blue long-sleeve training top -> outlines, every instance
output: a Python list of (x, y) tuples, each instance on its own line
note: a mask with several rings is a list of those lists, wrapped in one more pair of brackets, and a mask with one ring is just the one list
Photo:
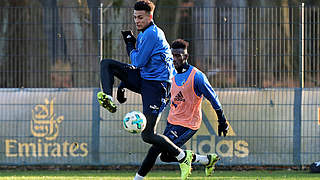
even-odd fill
[(173, 69), (174, 71), (173, 62), (173, 57), (170, 48), (170, 46), (166, 40), (164, 32), (158, 27), (152, 23), (148, 28), (138, 34), (136, 48), (130, 52), (130, 57), (132, 65), (137, 66), (135, 67), (141, 68), (141, 77), (147, 80), (166, 81), (170, 82), (173, 75)]
[[(195, 75), (194, 78), (194, 90), (197, 96), (201, 97), (203, 94), (205, 98), (209, 100), (212, 106), (215, 110), (217, 110), (221, 109), (221, 104), (219, 100), (217, 95), (210, 84), (206, 76), (199, 70), (198, 70)], [(190, 65), (187, 71), (182, 73), (177, 73), (175, 76), (175, 81), (178, 86), (182, 86), (187, 80), (191, 72), (194, 67)]]

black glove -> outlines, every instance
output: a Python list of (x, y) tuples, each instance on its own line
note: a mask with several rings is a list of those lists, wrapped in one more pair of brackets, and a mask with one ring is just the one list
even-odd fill
[(228, 132), (229, 127), (227, 123), (219, 123), (218, 126), (218, 134), (220, 137), (223, 132), (223, 136), (226, 136)]
[(128, 45), (128, 43), (132, 43), (133, 45), (134, 46), (135, 46), (136, 40), (136, 39), (133, 34), (131, 30), (123, 30), (125, 31), (121, 31), (122, 35), (126, 45)]
[(130, 58), (130, 55), (131, 51), (135, 49), (136, 39), (133, 34), (132, 31), (126, 30), (128, 31), (121, 31), (124, 41), (125, 41), (127, 53)]
[(216, 112), (218, 119), (218, 135), (221, 136), (222, 132), (224, 136), (226, 136), (228, 132), (229, 127), (226, 121), (227, 121), (222, 109), (218, 109), (220, 110), (216, 110)]
[(121, 102), (121, 104), (126, 102), (127, 98), (125, 97), (125, 93), (124, 84), (125, 83), (121, 82), (117, 90), (117, 99), (120, 104)]

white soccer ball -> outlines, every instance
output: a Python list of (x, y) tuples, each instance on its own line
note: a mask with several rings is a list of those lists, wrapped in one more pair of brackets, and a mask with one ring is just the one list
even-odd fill
[(146, 126), (146, 118), (143, 113), (142, 113), (139, 111), (133, 111), (126, 114), (123, 120), (123, 126), (125, 130), (131, 133), (141, 133), (144, 129)]

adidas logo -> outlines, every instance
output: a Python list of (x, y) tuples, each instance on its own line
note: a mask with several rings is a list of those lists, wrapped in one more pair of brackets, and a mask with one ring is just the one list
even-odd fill
[(174, 101), (180, 101), (185, 102), (185, 100), (181, 91), (175, 96)]

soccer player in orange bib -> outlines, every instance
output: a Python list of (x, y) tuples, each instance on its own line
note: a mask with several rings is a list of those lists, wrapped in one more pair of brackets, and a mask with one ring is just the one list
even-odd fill
[[(171, 44), (171, 49), (173, 56), (173, 61), (177, 74), (173, 77), (171, 89), (170, 91), (171, 97), (170, 111), (167, 120), (168, 120), (167, 125), (164, 131), (164, 135), (166, 136), (179, 147), (185, 144), (197, 131), (200, 127), (202, 120), (201, 103), (203, 99), (203, 96), (208, 99), (215, 110), (218, 118), (218, 132), (219, 136), (226, 136), (229, 128), (220, 102), (215, 92), (204, 74), (192, 65), (189, 65), (187, 61), (189, 56), (187, 50), (189, 43), (181, 39), (177, 39)], [(161, 150), (155, 146), (152, 146), (149, 150), (134, 180), (140, 180), (144, 178), (154, 165), (159, 154), (161, 154), (160, 159), (164, 162), (178, 162), (176, 158), (171, 155), (167, 152), (161, 152)], [(215, 163), (220, 159), (216, 153), (205, 155), (193, 154), (192, 162), (196, 162), (205, 165), (205, 172), (206, 176), (210, 176), (213, 172)]]

